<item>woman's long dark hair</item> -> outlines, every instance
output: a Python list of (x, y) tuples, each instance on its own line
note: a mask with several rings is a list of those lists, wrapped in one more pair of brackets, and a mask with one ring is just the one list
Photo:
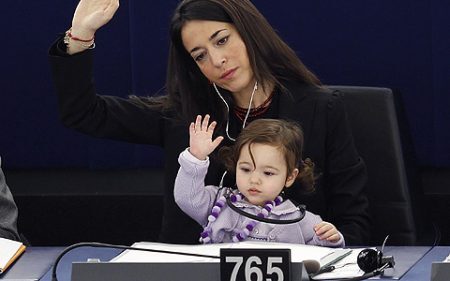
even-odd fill
[[(183, 45), (181, 34), (182, 29), (187, 21), (196, 20), (206, 20), (232, 23), (236, 28), (246, 46), (250, 64), (254, 73), (256, 80), (264, 85), (275, 85), (284, 90), (282, 82), (289, 80), (299, 81), (309, 85), (320, 85), (318, 78), (308, 70), (295, 53), (278, 35), (265, 18), (249, 0), (185, 0), (180, 3), (173, 14), (170, 26), (170, 44), (166, 83), (167, 96), (152, 101), (164, 108), (170, 108), (179, 114), (182, 120), (191, 121), (198, 114), (211, 114), (214, 120), (218, 121), (219, 127), (227, 117), (224, 105), (214, 92), (213, 88)], [(224, 96), (231, 98), (228, 94)], [(221, 90), (226, 94), (226, 90)]]

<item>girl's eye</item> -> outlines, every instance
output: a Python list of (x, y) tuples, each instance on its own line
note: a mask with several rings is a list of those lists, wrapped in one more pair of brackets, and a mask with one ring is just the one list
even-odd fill
[(250, 169), (245, 167), (240, 167), (240, 170), (245, 173), (251, 172), (250, 171)]
[(217, 41), (217, 45), (224, 45), (228, 40), (229, 36), (226, 36)]
[(267, 171), (263, 173), (267, 176), (272, 176), (275, 174), (273, 172), (269, 172)]

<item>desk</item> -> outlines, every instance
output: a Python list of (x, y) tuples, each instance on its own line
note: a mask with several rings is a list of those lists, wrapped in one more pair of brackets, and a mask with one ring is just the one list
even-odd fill
[(4, 274), (0, 275), (0, 280), (4, 281), (8, 280), (21, 281), (26, 281), (39, 280), (52, 266), (53, 262), (56, 258), (62, 251), (65, 247), (28, 247), (22, 255)]
[[(29, 247), (23, 255), (10, 270), (0, 277), (1, 281), (29, 281), (34, 280), (47, 281), (51, 281), (51, 267), (58, 254), (64, 249), (61, 247)], [(67, 254), (61, 261), (58, 267), (58, 281), (70, 281), (71, 265), (71, 261), (85, 261), (89, 258), (98, 258), (103, 261), (109, 260), (121, 252), (121, 250), (115, 249), (108, 249), (88, 248), (77, 248)], [(442, 261), (450, 252), (450, 246), (439, 246), (433, 248), (424, 255), (400, 280), (403, 281), (429, 281), (431, 274), (431, 263), (434, 261)], [(411, 247), (398, 247), (399, 249), (403, 248), (407, 251), (411, 250)], [(381, 280), (392, 280), (387, 278), (381, 278)], [(39, 275), (44, 277), (39, 279)]]
[(442, 261), (449, 255), (450, 251), (450, 246), (438, 246), (432, 248), (425, 256), (404, 275), (401, 281), (429, 281), (431, 277), (431, 263), (437, 261)]

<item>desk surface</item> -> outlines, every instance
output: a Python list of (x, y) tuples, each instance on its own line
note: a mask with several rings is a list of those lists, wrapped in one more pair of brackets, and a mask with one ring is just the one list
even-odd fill
[(64, 248), (62, 247), (28, 247), (22, 255), (4, 274), (0, 275), (0, 280), (21, 280), (25, 281), (38, 280), (50, 269), (53, 263), (57, 256), (61, 253)]
[(426, 281), (430, 280), (431, 276), (431, 266), (432, 262), (442, 261), (449, 255), (450, 251), (450, 246), (437, 246), (439, 247), (434, 247), (417, 263), (402, 277), (401, 281)]
[[(10, 270), (0, 276), (0, 280), (17, 281), (29, 281), (34, 280), (51, 281), (51, 267), (59, 253), (64, 249), (61, 247), (29, 247), (26, 251), (13, 266)], [(107, 261), (114, 257), (122, 251), (118, 249), (106, 249), (90, 248), (88, 247), (75, 249), (63, 257), (58, 267), (58, 281), (69, 281), (71, 272), (71, 263), (74, 261), (85, 261), (89, 258), (97, 258), (103, 261)], [(450, 246), (440, 246), (432, 248), (399, 280), (404, 281), (425, 281), (430, 280), (431, 272), (431, 263), (434, 261), (442, 261), (450, 252)], [(397, 247), (401, 250), (403, 248), (405, 253), (412, 250), (415, 247)], [(384, 280), (389, 280), (389, 278), (381, 278)]]

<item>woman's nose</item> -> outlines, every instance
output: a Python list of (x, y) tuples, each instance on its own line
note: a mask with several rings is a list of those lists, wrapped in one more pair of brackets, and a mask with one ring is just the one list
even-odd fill
[(214, 66), (218, 67), (222, 67), (226, 62), (226, 59), (223, 53), (218, 51), (214, 51), (216, 52), (210, 52), (211, 60)]

